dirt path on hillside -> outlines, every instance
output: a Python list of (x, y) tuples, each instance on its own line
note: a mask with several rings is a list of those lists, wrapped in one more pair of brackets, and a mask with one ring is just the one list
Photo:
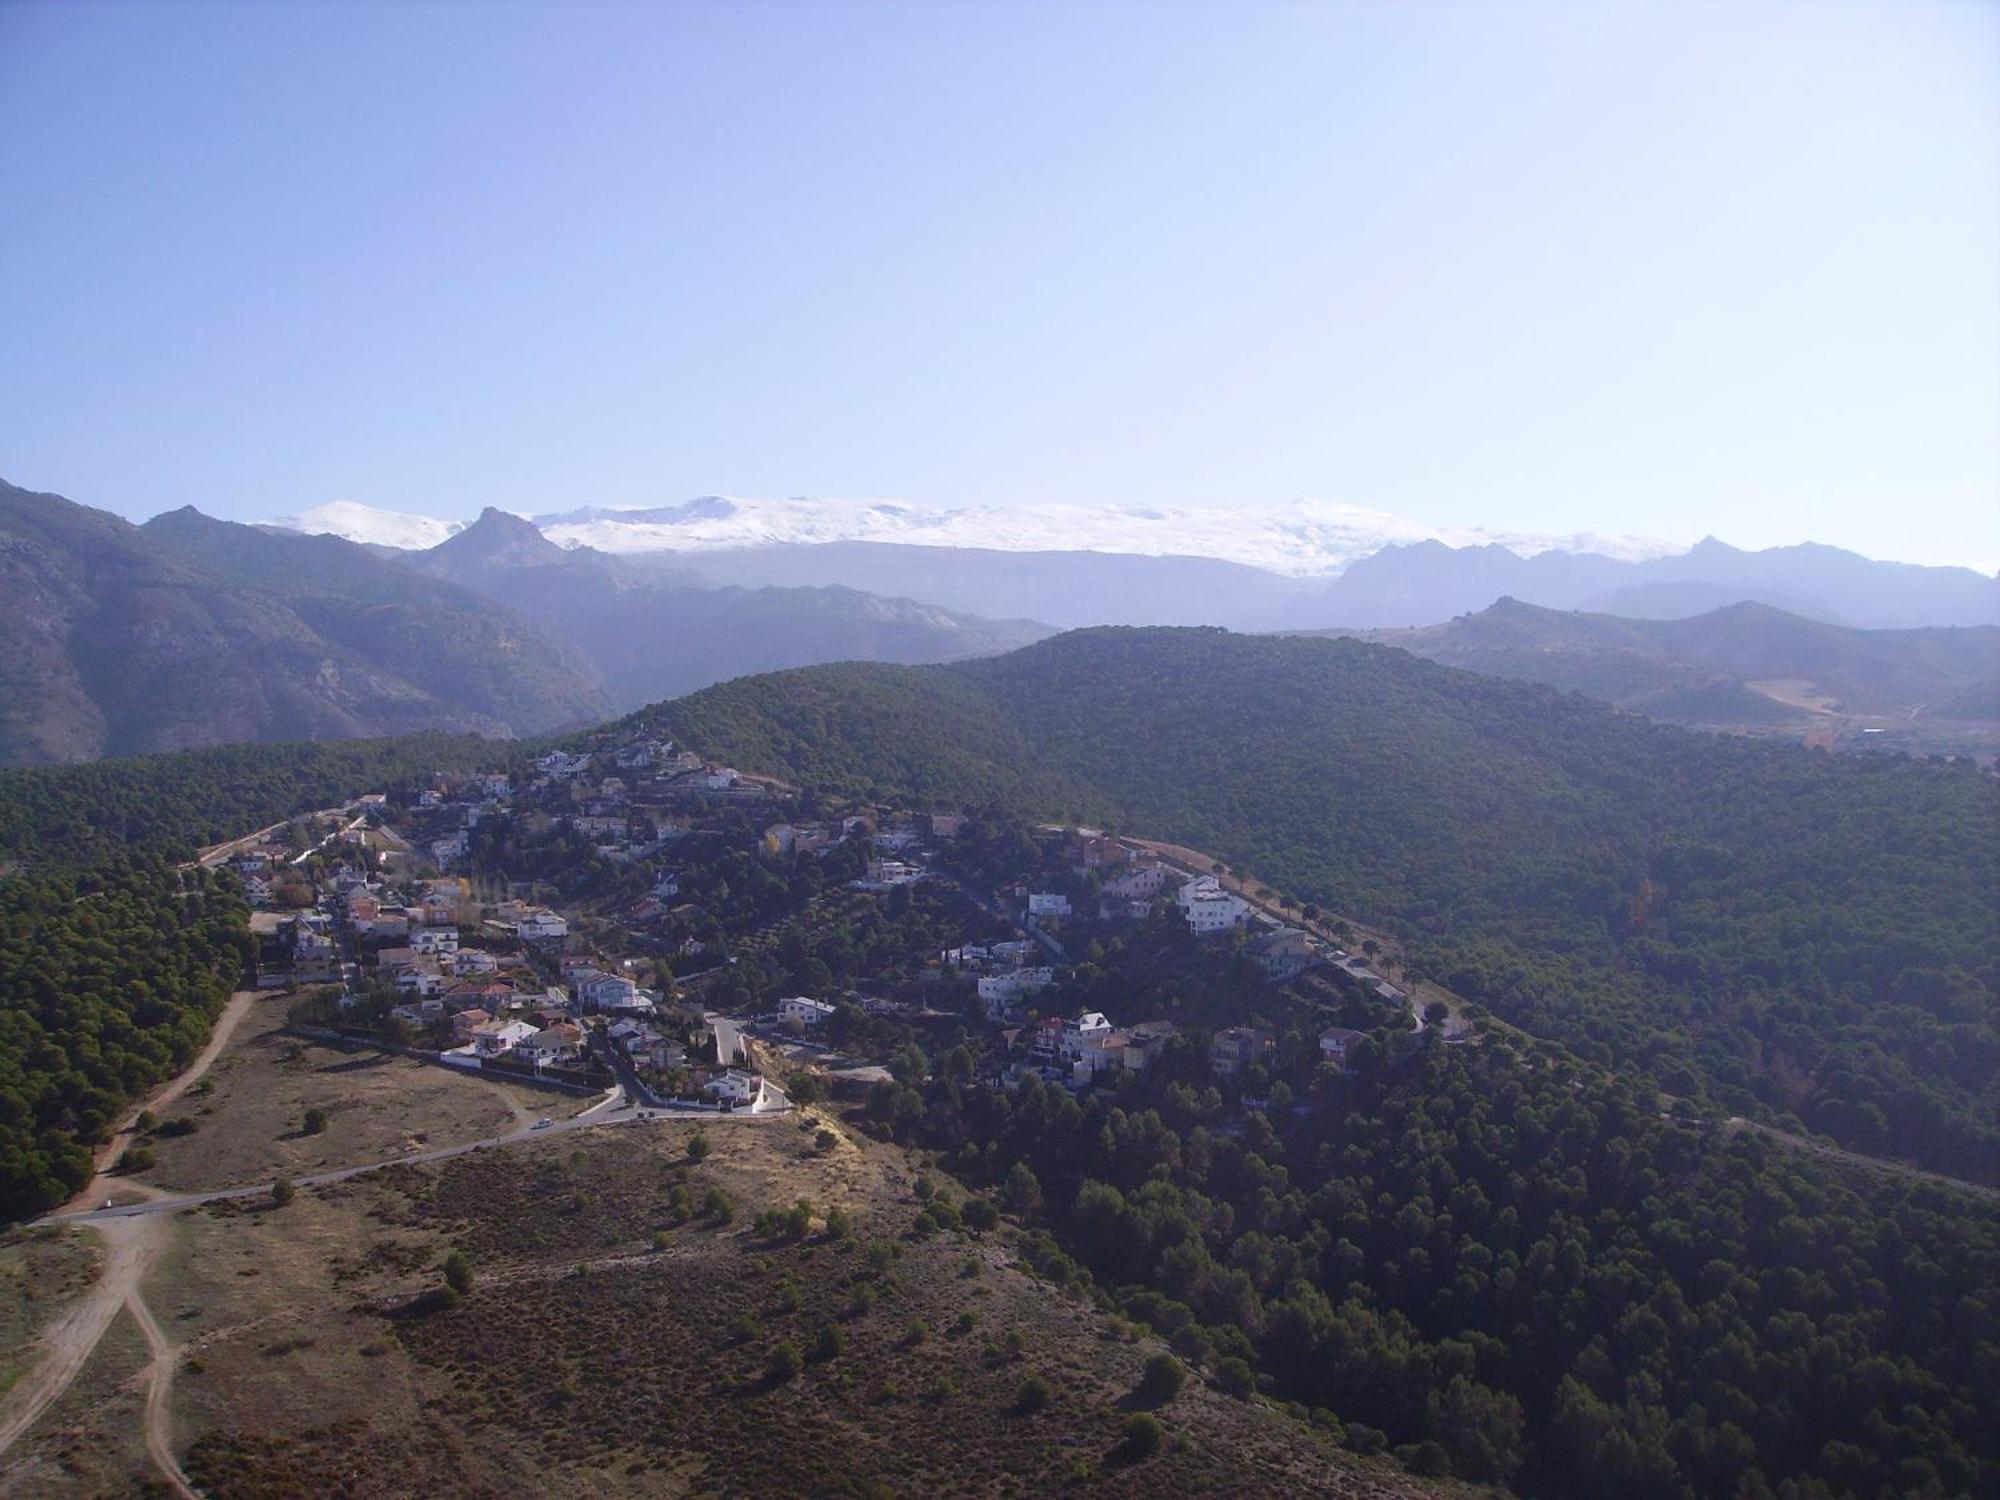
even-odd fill
[[(0, 1456), (4, 1456), (72, 1384), (123, 1307), (131, 1311), (153, 1352), (146, 1411), (148, 1449), (172, 1486), (186, 1497), (194, 1494), (172, 1453), (167, 1408), (173, 1371), (179, 1356), (144, 1303), (141, 1286), (173, 1232), (170, 1215), (146, 1214), (92, 1223), (106, 1245), (98, 1281), (50, 1324), (39, 1339), (42, 1355), (0, 1401)], [(255, 1002), (273, 991), (237, 991), (214, 1024), (208, 1042), (186, 1070), (132, 1108), (118, 1130), (96, 1154), (94, 1178), (74, 1202), (91, 1203), (111, 1190), (151, 1200), (168, 1196), (152, 1186), (107, 1175), (139, 1113), (173, 1104), (206, 1073)]]
[(1992, 1201), (2000, 1201), (2000, 1188), (1920, 1168), (1908, 1163), (1849, 1150), (1742, 1117), (1731, 1117), (1723, 1123), (1728, 1130), (1753, 1132), (1793, 1150), (1818, 1157), (1831, 1163), (1923, 1181), (1937, 1186), (1967, 1192)]
[(192, 1487), (174, 1452), (170, 1408), (171, 1387), (181, 1356), (181, 1349), (170, 1342), (135, 1286), (124, 1303), (145, 1336), (152, 1358), (145, 1375), (147, 1387), (144, 1415), (145, 1440), (149, 1455), (181, 1500), (198, 1500), (198, 1492)]
[(120, 1311), (137, 1294), (140, 1283), (164, 1247), (170, 1225), (164, 1216), (148, 1215), (95, 1225), (106, 1245), (98, 1281), (48, 1325), (40, 1337), (41, 1357), (0, 1400), (0, 1456), (4, 1456), (72, 1384)]

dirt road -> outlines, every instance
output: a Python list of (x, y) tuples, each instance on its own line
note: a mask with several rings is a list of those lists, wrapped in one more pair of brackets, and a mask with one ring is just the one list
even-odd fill
[(143, 1415), (147, 1452), (175, 1492), (186, 1500), (198, 1500), (198, 1492), (192, 1487), (174, 1452), (170, 1408), (172, 1382), (182, 1354), (180, 1348), (169, 1341), (135, 1286), (124, 1304), (144, 1334), (152, 1357), (146, 1373), (147, 1393)]
[[(172, 1234), (171, 1217), (162, 1212), (88, 1221), (106, 1244), (98, 1281), (49, 1325), (40, 1338), (41, 1357), (0, 1400), (0, 1456), (4, 1456), (73, 1383), (121, 1309), (130, 1309), (153, 1351), (146, 1414), (148, 1448), (171, 1484), (185, 1497), (194, 1495), (173, 1456), (166, 1404), (179, 1351), (170, 1345), (143, 1300), (142, 1283)], [(115, 1187), (118, 1194), (153, 1201), (168, 1196), (150, 1186), (106, 1175), (141, 1110), (157, 1110), (179, 1099), (207, 1071), (256, 1001), (271, 992), (236, 991), (211, 1030), (209, 1041), (188, 1068), (135, 1107), (95, 1158), (96, 1177), (72, 1205), (95, 1203)]]
[(4, 1455), (73, 1383), (122, 1307), (137, 1295), (139, 1285), (164, 1246), (171, 1224), (166, 1217), (151, 1215), (97, 1224), (106, 1245), (98, 1281), (46, 1328), (40, 1338), (41, 1357), (0, 1400), (0, 1457)]

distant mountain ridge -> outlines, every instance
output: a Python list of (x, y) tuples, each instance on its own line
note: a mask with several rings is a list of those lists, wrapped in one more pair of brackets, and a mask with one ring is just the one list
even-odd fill
[(607, 703), (589, 670), (512, 613), (463, 591), (436, 589), (340, 539), (271, 533), (182, 511), (140, 528), (104, 511), (0, 483), (0, 764), (55, 763), (237, 741), (358, 737), (442, 728), (501, 736), (560, 728), (602, 717)]
[(1787, 726), (1802, 733), (1819, 724), (1863, 729), (1935, 724), (1946, 735), (1974, 728), (2000, 733), (1993, 713), (1977, 711), (2000, 696), (2000, 626), (1933, 627), (1903, 630), (1864, 630), (1804, 618), (1762, 604), (1740, 603), (1685, 619), (1653, 620), (1550, 609), (1505, 597), (1486, 609), (1437, 626), (1311, 633), (1354, 636), (1483, 674), (1549, 683), (1668, 721), (1703, 727)]
[(1828, 622), (1871, 628), (2000, 624), (2000, 580), (1973, 570), (1878, 561), (1815, 542), (1748, 552), (1709, 537), (1684, 554), (1628, 562), (1597, 555), (1547, 552), (1525, 558), (1501, 546), (1453, 549), (1430, 541), (1386, 548), (1356, 563), (1325, 589), (1296, 601), (1290, 623), (1302, 628), (1426, 625), (1483, 609), (1504, 596), (1552, 608), (1673, 619), (1748, 600)]
[(398, 561), (412, 570), (458, 583), (519, 608), (590, 658), (618, 706), (626, 708), (749, 673), (848, 659), (910, 663), (950, 661), (1012, 649), (1051, 634), (1049, 627), (1024, 619), (993, 620), (844, 587), (720, 587), (667, 561), (625, 559), (582, 547), (558, 547), (530, 522), (490, 507), (473, 524), (426, 552), (403, 555)]
[[(677, 568), (683, 577), (747, 586), (839, 586), (916, 600), (958, 613), (1039, 619), (1064, 629), (1103, 624), (1214, 624), (1244, 630), (1425, 625), (1484, 608), (1505, 595), (1547, 607), (1677, 619), (1749, 599), (1804, 616), (1873, 629), (2000, 623), (2000, 581), (1972, 570), (1882, 562), (1816, 543), (1747, 552), (1710, 538), (1685, 551), (1646, 540), (1585, 534), (1561, 538), (1434, 528), (1377, 511), (1301, 501), (1288, 506), (1207, 509), (1035, 505), (939, 510), (888, 502), (708, 498), (643, 511), (586, 507), (536, 516), (530, 524), (558, 547), (620, 558), (639, 569)], [(283, 525), (327, 527), (376, 546), (414, 535), (432, 547), (461, 524), (341, 503), (292, 517)]]

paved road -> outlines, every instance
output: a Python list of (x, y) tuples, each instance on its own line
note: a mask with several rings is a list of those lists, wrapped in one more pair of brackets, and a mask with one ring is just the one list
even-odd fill
[(748, 1056), (742, 1029), (733, 1019), (711, 1012), (703, 1015), (704, 1022), (712, 1027), (716, 1040), (719, 1065), (726, 1067), (736, 1066)]

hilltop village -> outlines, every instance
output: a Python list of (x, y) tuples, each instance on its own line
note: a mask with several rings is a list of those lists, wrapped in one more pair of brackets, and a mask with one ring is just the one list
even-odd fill
[(1014, 1090), (1030, 1080), (1079, 1095), (1118, 1088), (1170, 1055), (1177, 1079), (1195, 1077), (1253, 1107), (1305, 1108), (1330, 1076), (1397, 1063), (1434, 1024), (1450, 1044), (1473, 1034), (1442, 1000), (1410, 993), (1379, 946), (1317, 910), (1140, 839), (1105, 830), (1020, 826), (962, 811), (829, 803), (707, 761), (663, 737), (638, 734), (540, 756), (516, 775), (438, 776), (369, 796), (210, 856), (237, 873), (253, 909), (260, 984), (297, 990), (291, 1022), (302, 1035), (367, 1041), (454, 1068), (585, 1095), (619, 1087), (630, 1104), (659, 1110), (778, 1111), (822, 1096), (893, 1107), (894, 1087), (946, 1052), (968, 1077)]

